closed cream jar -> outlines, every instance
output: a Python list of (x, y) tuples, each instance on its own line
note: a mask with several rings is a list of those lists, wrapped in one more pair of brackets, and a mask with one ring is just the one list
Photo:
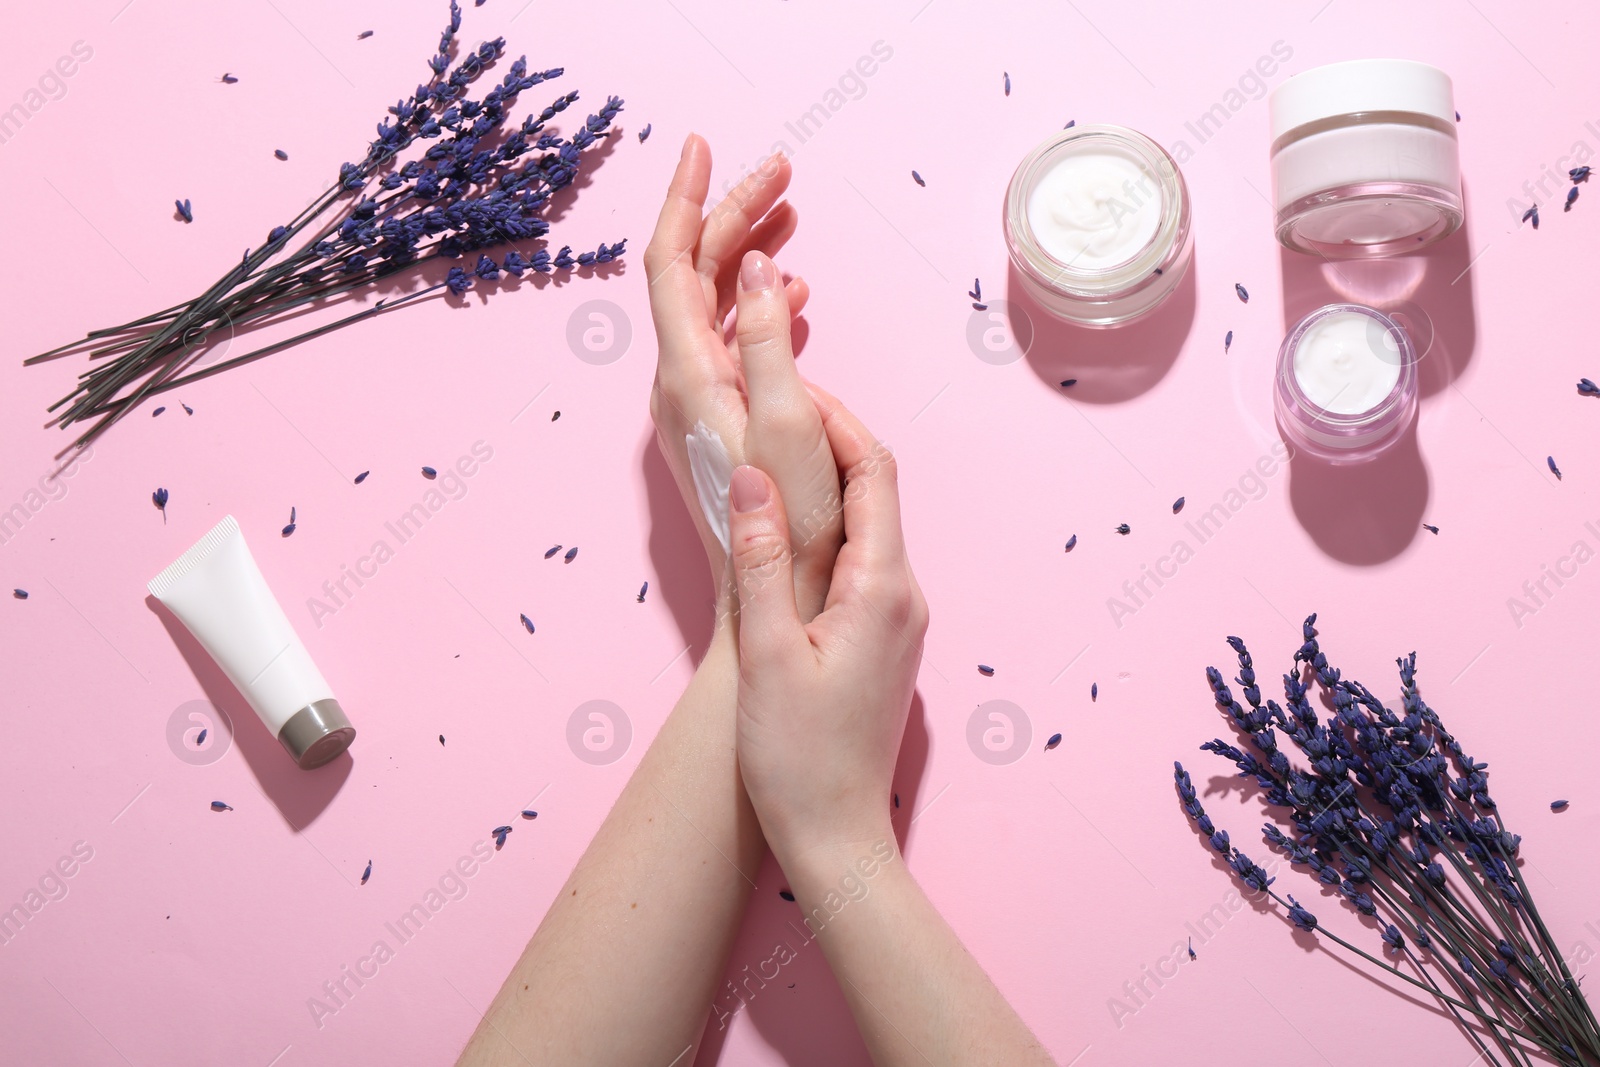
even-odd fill
[(1275, 88), (1269, 98), (1272, 179), (1277, 239), (1289, 249), (1334, 258), (1376, 258), (1412, 251), (1448, 236), (1460, 227), (1463, 218), (1457, 133), (1451, 79), (1435, 67), (1409, 60), (1365, 59), (1322, 66), (1297, 74)]

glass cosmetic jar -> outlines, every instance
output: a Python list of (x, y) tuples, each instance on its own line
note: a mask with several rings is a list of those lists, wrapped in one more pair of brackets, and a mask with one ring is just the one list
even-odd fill
[(1291, 329), (1281, 345), (1277, 363), (1274, 402), (1279, 429), (1288, 443), (1331, 463), (1357, 463), (1374, 457), (1398, 440), (1410, 425), (1417, 409), (1417, 357), (1411, 340), (1402, 327), (1381, 311), (1359, 304), (1328, 304), (1308, 314)]
[(1327, 65), (1300, 73), (1277, 86), (1270, 95), (1271, 161), (1277, 240), (1290, 249), (1336, 258), (1381, 257), (1417, 249), (1452, 234), (1462, 223), (1462, 202), (1452, 82), (1445, 73), (1429, 65), (1408, 60), (1366, 59)]
[(1189, 265), (1192, 252), (1189, 193), (1176, 163), (1156, 142), (1133, 130), (1111, 125), (1089, 125), (1062, 130), (1036, 147), (1017, 167), (1006, 193), (1004, 224), (1008, 253), (1027, 291), (1040, 306), (1062, 320), (1089, 327), (1110, 327), (1134, 320), (1152, 311), (1176, 289)]

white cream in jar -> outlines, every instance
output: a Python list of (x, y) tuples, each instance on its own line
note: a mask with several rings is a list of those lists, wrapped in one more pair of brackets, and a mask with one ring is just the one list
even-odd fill
[(1120, 265), (1132, 259), (1152, 241), (1161, 220), (1158, 194), (1148, 169), (1128, 151), (1112, 144), (1058, 159), (1038, 180), (1028, 199), (1028, 221), (1039, 247), (1055, 259), (1083, 270), (1099, 270)]
[(1077, 325), (1098, 328), (1132, 322), (1154, 311), (1179, 287), (1191, 262), (1193, 242), (1188, 191), (1175, 162), (1157, 143), (1136, 131), (1112, 125), (1076, 126), (1051, 135), (1022, 160), (1008, 185), (1003, 214), (1007, 250), (1021, 289), (1051, 315)]
[(1306, 399), (1326, 411), (1337, 414), (1358, 414), (1372, 409), (1391, 393), (1400, 376), (1400, 350), (1391, 334), (1375, 327), (1372, 317), (1356, 312), (1338, 312), (1317, 320), (1304, 331), (1294, 350), (1293, 374)]

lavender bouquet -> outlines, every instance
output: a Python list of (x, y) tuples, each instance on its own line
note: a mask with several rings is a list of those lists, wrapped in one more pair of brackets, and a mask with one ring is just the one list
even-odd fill
[[(1415, 680), (1416, 653), (1397, 660), (1402, 686), (1400, 712), (1392, 711), (1359, 682), (1342, 679), (1319, 648), (1314, 614), (1306, 620), (1293, 671), (1283, 677), (1286, 707), (1262, 698), (1249, 652), (1239, 637), (1230, 638), (1247, 707), (1239, 704), (1217, 668), (1206, 671), (1217, 704), (1249, 743), (1247, 751), (1218, 738), (1199, 746), (1228, 760), (1264, 791), (1267, 805), (1285, 810), (1292, 833), (1269, 821), (1263, 831), (1266, 842), (1357, 914), (1376, 936), (1371, 953), (1327, 930), (1294, 896), (1271, 889), (1275, 879), (1238, 849), (1207, 815), (1182, 764), (1175, 764), (1176, 789), (1187, 816), (1250, 891), (1272, 898), (1296, 930), (1322, 939), (1428, 994), (1455, 1018), (1488, 1064), (1529, 1065), (1533, 1057), (1572, 1067), (1600, 1065), (1600, 1026), (1535, 906), (1517, 860), (1521, 837), (1508, 831), (1487, 786), (1486, 763), (1471, 758), (1420, 696)], [(1280, 745), (1280, 734), (1291, 740), (1308, 766), (1296, 767)], [(1311, 701), (1310, 680), (1331, 716), (1324, 725)]]
[[(359, 163), (342, 163), (336, 181), (297, 216), (274, 229), (211, 287), (190, 300), (27, 359), (28, 365), (84, 351), (95, 364), (81, 374), (76, 390), (49, 407), (62, 427), (95, 420), (74, 442), (81, 448), (149, 397), (445, 290), (459, 297), (479, 280), (494, 282), (506, 274), (569, 272), (607, 263), (623, 255), (625, 240), (574, 255), (570, 246), (549, 251), (546, 212), (554, 194), (574, 183), (585, 151), (605, 137), (623, 102), (613, 96), (567, 138), (546, 127), (579, 98), (576, 90), (561, 95), (517, 125), (507, 122), (520, 94), (564, 74), (561, 68), (530, 72), (525, 56), (511, 63), (505, 76), (478, 99), (469, 93), (505, 53), (503, 37), (463, 52), (457, 41), (462, 9), (451, 0), (449, 23), (428, 63), (431, 77), (391, 108)], [(443, 281), (369, 307), (298, 335), (200, 369), (194, 368), (217, 334), (279, 321), (288, 314), (366, 291), (379, 281), (442, 257), (474, 264), (452, 266)], [(417, 158), (399, 158), (419, 142), (432, 142)], [(179, 214), (192, 219), (189, 202), (179, 201)], [(511, 245), (496, 259), (485, 251)]]

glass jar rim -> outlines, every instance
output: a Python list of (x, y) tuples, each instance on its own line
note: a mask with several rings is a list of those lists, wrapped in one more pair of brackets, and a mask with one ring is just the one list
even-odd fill
[[(1278, 387), (1283, 400), (1293, 409), (1320, 425), (1321, 431), (1340, 438), (1349, 437), (1353, 445), (1374, 433), (1383, 432), (1398, 413), (1403, 411), (1415, 391), (1417, 355), (1409, 336), (1400, 324), (1378, 309), (1356, 303), (1337, 303), (1325, 305), (1305, 315), (1289, 331), (1280, 348), (1277, 369)], [(1395, 342), (1399, 358), (1399, 371), (1394, 384), (1382, 400), (1365, 411), (1353, 413), (1332, 412), (1311, 400), (1301, 387), (1294, 369), (1294, 356), (1300, 342), (1311, 327), (1326, 318), (1345, 313), (1354, 313), (1376, 321)]]
[[(1021, 162), (1012, 176), (1006, 196), (1005, 229), (1012, 245), (1022, 252), (1018, 263), (1039, 285), (1088, 299), (1102, 299), (1134, 292), (1157, 281), (1176, 263), (1186, 245), (1189, 226), (1189, 199), (1186, 185), (1176, 162), (1159, 144), (1140, 132), (1109, 123), (1069, 127), (1040, 142)], [(1161, 219), (1151, 239), (1128, 260), (1110, 267), (1093, 269), (1077, 268), (1054, 257), (1039, 245), (1027, 217), (1027, 200), (1051, 161), (1068, 145), (1093, 144), (1096, 140), (1112, 144), (1132, 154), (1153, 178), (1161, 199)]]

